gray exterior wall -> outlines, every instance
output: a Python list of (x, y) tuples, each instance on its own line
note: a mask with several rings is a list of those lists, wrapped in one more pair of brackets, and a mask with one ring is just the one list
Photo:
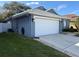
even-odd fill
[(64, 27), (63, 19), (59, 21), (59, 32), (62, 33), (62, 30)]
[(69, 28), (70, 22), (68, 19), (66, 22), (66, 28)]
[(59, 21), (59, 32), (62, 33), (62, 30), (65, 29), (69, 28), (69, 20), (65, 19), (61, 19), (61, 21)]
[(32, 16), (30, 15), (26, 15), (28, 16), (19, 17), (21, 18), (12, 19), (12, 28), (14, 31), (20, 33), (18, 34), (22, 34), (21, 30), (23, 26), (24, 30), (24, 35), (26, 36), (33, 37), (34, 35), (34, 22), (32, 20)]
[(65, 21), (64, 27), (62, 28), (66, 29), (69, 28), (69, 20), (65, 19), (63, 19), (63, 24)]
[(16, 23), (17, 21), (14, 19), (11, 20), (12, 26), (13, 31), (17, 32)]
[(32, 20), (31, 18), (31, 37), (35, 37), (35, 24), (34, 20), (35, 20), (31, 15)]

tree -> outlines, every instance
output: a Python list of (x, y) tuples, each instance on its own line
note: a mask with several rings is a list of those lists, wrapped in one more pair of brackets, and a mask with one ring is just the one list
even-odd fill
[(2, 15), (0, 13), (0, 21), (2, 21), (4, 19)]
[(4, 4), (3, 8), (4, 6), (4, 10), (5, 9), (9, 10), (9, 12), (13, 13), (13, 14), (22, 12), (28, 9), (32, 9), (28, 6), (26, 6), (26, 5), (19, 2), (12, 2)]
[(3, 5), (3, 9), (6, 11), (1, 14), (0, 15), (0, 21), (7, 19), (6, 18), (11, 16), (17, 13), (23, 12), (24, 11), (28, 9), (32, 9), (28, 6), (26, 6), (26, 5), (19, 2), (9, 2), (11, 3), (6, 3)]
[(6, 19), (6, 18), (11, 16), (12, 15), (14, 14), (10, 13), (5, 12), (7, 13), (3, 12), (4, 13), (0, 14), (0, 21), (2, 21)]

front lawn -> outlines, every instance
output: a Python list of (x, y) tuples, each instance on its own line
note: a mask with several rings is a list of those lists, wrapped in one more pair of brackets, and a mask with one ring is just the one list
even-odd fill
[(37, 57), (39, 56), (40, 57), (44, 56), (45, 57), (49, 56), (54, 57), (52, 56), (57, 57), (65, 57), (69, 56), (56, 50), (47, 46), (42, 44), (42, 43), (36, 41), (31, 38), (22, 36), (15, 33), (0, 33), (0, 56), (8, 56), (12, 57), (10, 56), (21, 57), (26, 56), (31, 57), (29, 56), (34, 57), (32, 56)]

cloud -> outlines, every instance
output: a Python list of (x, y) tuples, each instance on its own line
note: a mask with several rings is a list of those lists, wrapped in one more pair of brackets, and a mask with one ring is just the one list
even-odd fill
[(29, 2), (27, 3), (25, 4), (27, 5), (39, 5), (39, 2)]
[(75, 10), (71, 12), (71, 14), (78, 13), (79, 11), (79, 10)]
[(53, 9), (55, 9), (55, 10), (59, 11), (67, 7), (67, 5), (63, 4), (61, 5), (60, 5)]

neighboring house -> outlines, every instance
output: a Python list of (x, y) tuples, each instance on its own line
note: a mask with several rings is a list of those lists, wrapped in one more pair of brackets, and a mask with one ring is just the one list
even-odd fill
[(79, 16), (78, 16), (74, 14), (67, 14), (69, 15), (64, 15), (69, 19), (70, 23), (69, 27), (73, 26), (74, 29), (76, 29), (75, 23), (76, 21)]
[(22, 34), (26, 36), (33, 37), (38, 37), (42, 35), (56, 34), (62, 32), (62, 30), (64, 27), (62, 20), (67, 18), (61, 16), (50, 13), (49, 12), (37, 9), (30, 9), (32, 10), (28, 10), (17, 14), (12, 16), (11, 22), (12, 24), (12, 29), (16, 32), (20, 34)]

